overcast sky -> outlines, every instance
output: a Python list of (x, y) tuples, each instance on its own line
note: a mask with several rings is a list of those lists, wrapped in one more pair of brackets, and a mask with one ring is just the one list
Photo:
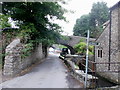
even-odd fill
[(92, 5), (94, 2), (102, 1), (106, 2), (108, 7), (111, 7), (119, 1), (120, 0), (70, 0), (67, 5), (64, 5), (65, 8), (69, 10), (73, 10), (75, 13), (74, 14), (70, 13), (68, 13), (64, 15), (67, 19), (69, 22), (70, 23), (66, 23), (63, 21), (57, 21), (57, 23), (61, 26), (62, 26), (63, 29), (65, 33), (64, 34), (68, 35), (72, 35), (73, 33), (73, 29), (75, 22), (76, 24), (76, 19), (85, 14), (87, 14), (91, 11)]

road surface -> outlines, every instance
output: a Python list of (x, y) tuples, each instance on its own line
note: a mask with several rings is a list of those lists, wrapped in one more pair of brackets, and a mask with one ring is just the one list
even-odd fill
[(50, 54), (46, 60), (40, 64), (36, 66), (28, 73), (22, 76), (17, 77), (11, 80), (4, 82), (1, 84), (2, 88), (81, 88), (81, 87), (80, 83), (71, 76), (69, 74), (67, 70), (61, 60), (54, 54)]

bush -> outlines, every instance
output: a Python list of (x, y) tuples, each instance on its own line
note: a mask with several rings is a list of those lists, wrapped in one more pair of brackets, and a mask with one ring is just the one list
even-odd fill
[[(85, 42), (81, 42), (77, 44), (74, 46), (74, 48), (77, 54), (86, 55), (86, 43)], [(93, 53), (94, 47), (90, 45), (89, 46), (89, 55), (93, 55)]]

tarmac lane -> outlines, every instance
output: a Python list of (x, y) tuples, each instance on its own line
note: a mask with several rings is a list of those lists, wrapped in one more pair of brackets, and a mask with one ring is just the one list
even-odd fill
[(36, 66), (28, 73), (22, 76), (17, 77), (10, 80), (4, 82), (0, 84), (1, 87), (4, 88), (78, 88), (82, 87), (77, 80), (76, 80), (69, 75), (68, 71), (62, 62), (58, 57), (58, 54), (51, 53), (46, 59), (45, 61)]

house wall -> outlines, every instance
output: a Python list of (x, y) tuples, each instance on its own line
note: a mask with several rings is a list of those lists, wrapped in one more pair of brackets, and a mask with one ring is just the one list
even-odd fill
[[(118, 54), (118, 60), (120, 63), (120, 6), (119, 4), (119, 9), (118, 14), (119, 12), (118, 17), (118, 43), (119, 41), (118, 46), (118, 51), (119, 49)], [(118, 73), (118, 80), (120, 83), (120, 73)], [(118, 67), (118, 70), (120, 70), (120, 64)]]
[[(118, 8), (116, 8), (112, 10), (111, 13), (111, 42), (110, 51), (111, 49), (110, 54), (110, 62), (119, 62), (120, 60), (118, 57), (119, 56), (118, 45), (120, 43), (118, 39), (119, 38), (118, 34), (119, 35), (118, 31), (119, 33), (118, 27), (119, 29), (119, 19), (118, 14), (119, 16), (119, 11), (120, 9)], [(113, 74), (110, 73), (109, 75), (111, 79), (112, 79), (118, 82), (118, 73), (111, 73)], [(118, 68), (119, 64), (110, 64), (110, 70), (112, 71), (116, 71), (114, 70), (118, 71)]]
[[(95, 62), (99, 63), (97, 62), (103, 62), (101, 63), (105, 62), (109, 62), (109, 31), (110, 25), (108, 25), (100, 36), (96, 41), (96, 42), (100, 44), (96, 46), (95, 47)], [(96, 64), (96, 70), (98, 74), (102, 76), (106, 76), (106, 74), (99, 71), (108, 71), (108, 64)], [(98, 50), (102, 50), (102, 58), (100, 57), (98, 57)]]
[[(98, 62), (120, 62), (120, 51), (119, 53), (120, 48), (119, 50), (120, 46), (119, 48), (120, 42), (120, 32), (119, 28), (120, 30), (119, 24), (120, 26), (120, 8), (114, 8), (111, 12), (111, 22), (105, 29), (101, 35), (101, 36), (95, 41), (101, 44), (99, 46), (95, 46), (95, 53), (96, 53), (95, 57), (95, 61)], [(118, 73), (110, 72), (98, 72), (101, 71), (110, 71), (108, 70), (112, 71), (116, 71), (114, 70), (118, 71), (119, 65), (120, 64), (97, 64), (96, 67), (97, 73), (102, 76), (113, 82), (118, 83), (120, 83), (120, 81), (118, 81), (118, 75), (119, 77)], [(102, 56), (103, 54), (102, 58), (98, 57), (98, 50), (102, 50)], [(111, 34), (110, 32), (111, 30)], [(109, 50), (110, 48), (110, 52)]]

